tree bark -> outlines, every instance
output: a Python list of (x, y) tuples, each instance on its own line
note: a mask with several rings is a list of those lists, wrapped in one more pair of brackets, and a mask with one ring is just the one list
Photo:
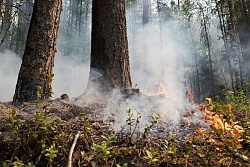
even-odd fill
[[(250, 14), (249, 9), (250, 11), (250, 6), (246, 4), (250, 4), (250, 2), (245, 0), (242, 0), (238, 3), (240, 4), (239, 6), (241, 9), (239, 14), (240, 16), (238, 23), (239, 25), (238, 30), (239, 28), (239, 37), (242, 50), (242, 60), (245, 60), (243, 61), (242, 62), (242, 70), (245, 75), (244, 77), (247, 82), (250, 78), (250, 69), (248, 63), (250, 59), (250, 48), (249, 50), (250, 42)], [(241, 84), (244, 85), (244, 83)]]
[(16, 87), (15, 93), (13, 99), (13, 103), (17, 104), (20, 102), (36, 100), (38, 97), (37, 93), (37, 88), (39, 85), (42, 89), (41, 95), (41, 99), (49, 98), (47, 93), (50, 93), (51, 89), (51, 85), (52, 69), (54, 65), (54, 58), (56, 50), (56, 42), (60, 19), (60, 15), (62, 7), (62, 0), (46, 0), (48, 1), (40, 0), (36, 0), (34, 4), (33, 12), (32, 16), (25, 49), (19, 74)]
[(132, 85), (130, 73), (128, 46), (126, 25), (125, 8), (125, 0), (93, 0), (92, 5), (92, 32), (91, 55), (90, 73), (88, 85), (86, 91), (90, 90), (94, 86), (95, 91), (110, 92), (117, 87), (118, 89), (131, 88)]
[(231, 47), (230, 57), (232, 61), (233, 73), (234, 77), (233, 84), (233, 89), (234, 91), (242, 88), (244, 81), (244, 80), (241, 67), (242, 57), (242, 52), (241, 52), (239, 36), (236, 25), (235, 11), (234, 9), (235, 7), (234, 1), (232, 0), (227, 0), (228, 9), (227, 20), (229, 34)]

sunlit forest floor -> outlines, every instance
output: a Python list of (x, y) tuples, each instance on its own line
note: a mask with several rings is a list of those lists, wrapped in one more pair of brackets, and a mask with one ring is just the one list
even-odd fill
[(126, 110), (127, 115), (126, 122), (118, 131), (114, 131), (112, 125), (115, 120), (103, 121), (103, 111), (106, 106), (99, 102), (82, 101), (81, 106), (75, 104), (70, 101), (59, 99), (47, 101), (39, 101), (31, 103), (25, 103), (21, 106), (13, 106), (10, 102), (0, 103), (0, 166), (88, 166), (92, 167), (111, 166), (119, 167), (134, 166), (246, 166), (250, 166), (250, 120), (249, 99), (242, 94), (239, 94), (230, 96), (230, 101), (226, 102), (215, 102), (208, 98), (201, 104), (193, 104), (194, 108), (187, 108), (187, 111), (181, 114), (181, 119), (177, 125), (170, 122), (161, 122), (161, 115), (152, 115), (151, 120), (148, 125), (143, 131), (137, 133), (137, 127), (140, 127), (140, 117), (132, 117), (131, 109)]

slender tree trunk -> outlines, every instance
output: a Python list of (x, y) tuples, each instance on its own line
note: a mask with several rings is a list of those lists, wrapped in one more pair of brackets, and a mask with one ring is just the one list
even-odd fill
[(12, 12), (13, 0), (6, 0), (5, 5), (4, 3), (5, 9), (5, 11), (3, 13), (2, 25), (1, 30), (1, 41), (2, 39), (1, 46), (1, 50), (5, 50), (6, 49), (10, 50), (10, 29), (12, 28), (10, 28), (13, 21), (12, 14)]
[(193, 33), (192, 33), (190, 24), (188, 24), (190, 32), (190, 36), (194, 50), (195, 66), (196, 74), (197, 84), (197, 88), (195, 92), (196, 92), (197, 99), (200, 101), (201, 100), (200, 96), (201, 96), (200, 79), (199, 72), (198, 63), (197, 56), (197, 52), (195, 46), (196, 48), (193, 37)]
[(143, 0), (143, 25), (147, 24), (149, 22), (150, 14), (150, 8), (151, 0)]
[(207, 27), (207, 24), (204, 12), (202, 9), (203, 21), (204, 30), (206, 41), (208, 54), (209, 62), (210, 75), (211, 79), (212, 96), (212, 98), (215, 98), (215, 86), (214, 81), (213, 68), (212, 64), (211, 51), (210, 44), (209, 35)]
[(110, 92), (114, 89), (119, 88), (117, 89), (131, 88), (132, 84), (131, 80), (130, 71), (128, 49), (127, 32), (126, 27), (125, 4), (125, 0), (93, 0), (92, 5), (92, 37), (91, 54), (90, 75), (88, 85), (85, 93), (93, 88), (97, 91), (106, 92)]
[(151, 0), (143, 0), (143, 15), (142, 19), (143, 25), (143, 50), (142, 71), (142, 75), (144, 79), (146, 79), (148, 72), (146, 69), (148, 61), (147, 63), (148, 52), (147, 47), (147, 45), (146, 44), (148, 39), (147, 37), (148, 35), (145, 28), (145, 25), (149, 23), (150, 15), (150, 8)]
[[(245, 75), (245, 79), (248, 80), (250, 79), (250, 70), (249, 66), (250, 54), (250, 17), (249, 9), (250, 11), (250, 6), (248, 6), (246, 1), (244, 0), (242, 0), (238, 3), (240, 3), (240, 8), (241, 8), (239, 21), (240, 27), (238, 28), (239, 30), (239, 34), (240, 42), (242, 50), (242, 59), (244, 60), (242, 63), (243, 68), (242, 70)], [(249, 4), (250, 4), (249, 0), (248, 3)], [(244, 85), (244, 83), (241, 84)]]
[(80, 0), (80, 5), (79, 18), (78, 29), (79, 33), (78, 31), (80, 37), (81, 36), (82, 28), (81, 30), (82, 25), (81, 27), (82, 23), (82, 16), (83, 10), (82, 12), (83, 4), (83, 0)]
[(229, 29), (230, 40), (231, 48), (231, 56), (233, 67), (233, 72), (235, 79), (233, 85), (233, 89), (236, 90), (240, 88), (242, 88), (243, 84), (242, 84), (244, 81), (241, 66), (242, 58), (242, 54), (241, 50), (240, 45), (239, 35), (236, 28), (235, 18), (234, 9), (234, 1), (232, 0), (227, 0), (228, 9), (227, 22)]
[[(225, 23), (224, 18), (222, 3), (220, 3), (220, 6), (217, 0), (215, 0), (217, 14), (219, 18), (219, 24), (222, 35), (222, 37), (224, 44), (226, 56), (227, 62), (229, 66), (229, 72), (231, 80), (232, 87), (233, 89), (233, 80), (232, 67), (231, 65), (229, 53), (230, 53), (228, 43), (228, 35), (227, 35)], [(225, 83), (227, 86), (227, 83), (225, 79)]]
[(62, 7), (62, 0), (47, 0), (46, 2), (43, 0), (36, 0), (34, 4), (33, 12), (30, 26), (27, 39), (25, 51), (23, 56), (21, 68), (20, 69), (13, 101), (17, 105), (19, 102), (36, 100), (38, 98), (37, 91), (38, 86), (42, 88), (41, 99), (50, 98), (46, 95), (49, 95), (51, 90), (51, 85), (52, 69), (54, 65), (54, 58), (56, 50), (56, 42), (60, 19), (60, 15)]

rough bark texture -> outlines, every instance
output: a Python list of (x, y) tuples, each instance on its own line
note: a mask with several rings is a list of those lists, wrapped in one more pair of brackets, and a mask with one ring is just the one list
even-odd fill
[(126, 25), (125, 8), (125, 0), (93, 0), (92, 5), (92, 32), (91, 55), (91, 65), (89, 81), (86, 92), (93, 86), (103, 92), (109, 92), (115, 88), (123, 89), (126, 88), (131, 88), (132, 85), (130, 73), (128, 46)]
[(60, 15), (62, 7), (62, 0), (36, 0), (34, 4), (33, 13), (29, 30), (25, 49), (22, 61), (22, 64), (20, 69), (13, 101), (15, 103), (26, 101), (36, 100), (38, 96), (37, 95), (37, 86), (41, 86), (43, 90), (41, 98), (44, 99), (46, 98), (46, 93), (51, 90), (51, 84), (50, 77), (52, 73), (52, 69), (54, 65), (54, 58), (56, 50), (56, 42), (60, 19)]

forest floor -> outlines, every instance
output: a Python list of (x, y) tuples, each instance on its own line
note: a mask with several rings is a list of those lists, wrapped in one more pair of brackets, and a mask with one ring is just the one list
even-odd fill
[[(216, 106), (208, 99), (208, 103), (197, 105), (197, 111), (188, 111), (184, 114), (181, 122), (177, 125), (160, 122), (160, 117), (154, 116), (150, 124), (140, 133), (136, 133), (136, 126), (140, 124), (139, 120), (130, 118), (130, 110), (127, 111), (128, 115), (126, 123), (120, 130), (115, 132), (112, 125), (115, 120), (111, 118), (107, 121), (103, 121), (103, 115), (106, 105), (102, 103), (82, 100), (80, 106), (79, 103), (59, 99), (47, 101), (25, 103), (21, 106), (15, 106), (8, 102), (0, 102), (0, 166), (61, 166), (87, 166), (94, 167), (113, 166), (117, 167), (122, 166), (197, 166), (250, 166), (250, 127), (249, 129), (250, 121), (248, 115), (250, 111), (241, 112), (237, 111), (233, 112), (230, 105), (219, 106), (227, 110), (214, 111)], [(194, 124), (188, 120), (190, 115), (197, 117), (203, 115), (198, 123)], [(166, 128), (170, 126), (176, 126), (176, 128)]]

